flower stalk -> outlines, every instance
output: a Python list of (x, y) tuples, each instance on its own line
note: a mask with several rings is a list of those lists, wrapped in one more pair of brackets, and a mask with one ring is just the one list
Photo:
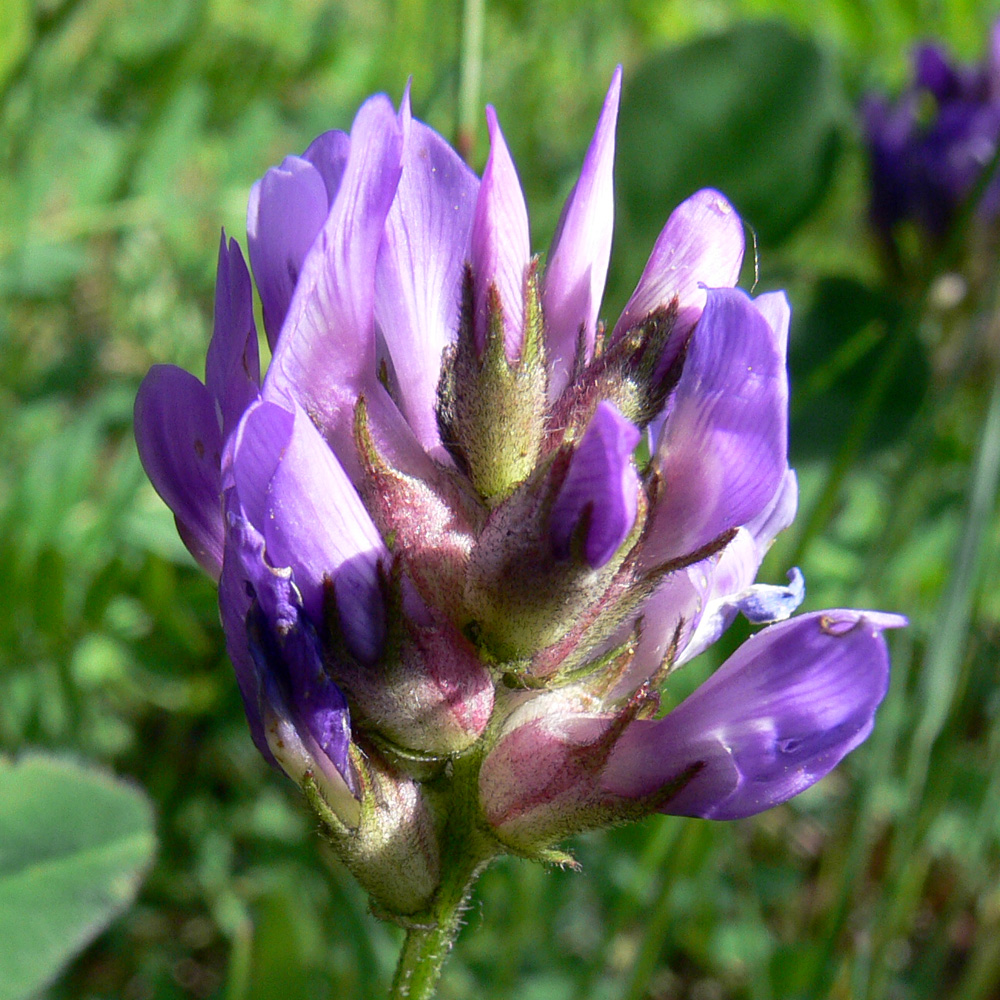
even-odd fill
[(434, 995), (445, 962), (457, 938), (473, 887), (479, 875), (492, 859), (502, 852), (502, 847), (485, 830), (477, 805), (478, 755), (474, 753), (456, 759), (448, 796), (452, 808), (443, 838), (442, 881), (427, 911), (405, 920), (406, 935), (397, 965), (389, 1000), (426, 1000)]

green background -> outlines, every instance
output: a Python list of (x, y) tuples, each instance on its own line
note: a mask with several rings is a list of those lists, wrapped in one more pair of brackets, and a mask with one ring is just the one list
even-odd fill
[[(943, 257), (904, 233), (905, 269), (891, 271), (866, 225), (866, 165), (856, 106), (865, 91), (902, 87), (914, 39), (936, 35), (967, 60), (981, 57), (995, 9), (969, 0), (710, 0), (606, 2), (490, 0), (485, 10), (479, 101), (496, 105), (529, 199), (534, 247), (544, 249), (572, 185), (615, 64), (626, 67), (617, 170), (618, 225), (604, 318), (614, 321), (672, 205), (704, 183), (723, 187), (757, 235), (760, 291), (785, 286), (792, 297), (793, 457), (804, 492), (799, 521), (773, 549), (762, 578), (775, 582), (796, 562), (810, 585), (806, 607), (869, 606), (909, 614), (913, 627), (893, 638), (894, 683), (871, 740), (812, 792), (757, 819), (727, 825), (659, 817), (573, 842), (583, 873), (553, 871), (506, 859), (483, 877), (440, 991), (443, 998), (566, 1000), (989, 998), (1000, 994), (1000, 538), (993, 461), (1000, 427), (986, 419), (998, 352), (991, 235), (980, 233), (947, 261), (967, 275), (969, 292), (956, 307), (931, 280)], [(384, 89), (397, 101), (411, 76), (414, 111), (450, 138), (457, 133), (463, 6), (455, 1), (5, 0), (0, 26), (0, 748), (46, 748), (90, 760), (145, 787), (156, 810), (159, 853), (136, 903), (76, 959), (44, 996), (57, 1000), (377, 998), (385, 995), (401, 933), (375, 920), (344, 869), (324, 866), (313, 822), (293, 785), (267, 768), (251, 746), (218, 624), (213, 586), (193, 565), (137, 461), (130, 427), (135, 388), (151, 363), (174, 362), (203, 375), (220, 225), (244, 245), (247, 190), (264, 171), (329, 127), (346, 128), (366, 94)], [(678, 698), (747, 633), (738, 625), (716, 650), (671, 681)], [(471, 156), (480, 169), (487, 151), (480, 114)]]

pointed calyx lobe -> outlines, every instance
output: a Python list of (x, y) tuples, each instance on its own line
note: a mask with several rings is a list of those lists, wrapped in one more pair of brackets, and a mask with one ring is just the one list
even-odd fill
[(491, 284), (485, 297), (486, 328), (481, 351), (474, 335), (476, 316), (475, 294), (477, 278), (471, 269), (466, 272), (461, 319), (457, 342), (444, 353), (438, 392), (437, 414), (442, 442), (484, 502), (491, 507), (502, 501), (536, 466), (544, 433), (547, 411), (547, 372), (536, 268), (533, 262), (524, 271), (520, 293), (523, 337), (518, 352), (512, 361), (506, 349), (504, 309), (499, 288)]

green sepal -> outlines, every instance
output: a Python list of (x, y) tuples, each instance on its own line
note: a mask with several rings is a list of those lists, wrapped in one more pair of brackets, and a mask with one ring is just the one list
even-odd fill
[(548, 403), (548, 377), (536, 258), (528, 266), (524, 282), (523, 337), (518, 354), (513, 359), (507, 356), (503, 310), (496, 285), (487, 291), (487, 328), (482, 353), (477, 352), (474, 330), (474, 280), (470, 269), (466, 270), (461, 321), (456, 343), (445, 351), (438, 391), (437, 414), (442, 441), (488, 507), (496, 506), (533, 472), (545, 433)]

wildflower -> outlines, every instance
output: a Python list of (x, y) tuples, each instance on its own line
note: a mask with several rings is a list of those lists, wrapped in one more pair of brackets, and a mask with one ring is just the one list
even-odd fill
[[(349, 135), (331, 131), (266, 174), (251, 191), (247, 240), (273, 360), (261, 384), (250, 276), (238, 245), (223, 238), (205, 383), (169, 365), (152, 368), (138, 394), (135, 425), (141, 459), (194, 557), (218, 579), (222, 619), (254, 740), (262, 753), (303, 787), (340, 853), (382, 908), (396, 914), (428, 913), (448, 866), (463, 858), (468, 874), (503, 850), (545, 859), (565, 834), (654, 811), (733, 819), (776, 805), (818, 780), (867, 735), (889, 678), (883, 630), (905, 624), (899, 616), (851, 610), (818, 612), (785, 621), (804, 597), (800, 573), (784, 587), (753, 582), (767, 547), (795, 515), (798, 488), (787, 461), (787, 301), (781, 292), (753, 298), (735, 288), (744, 250), (742, 222), (718, 191), (699, 191), (672, 213), (620, 318), (608, 333), (598, 320), (613, 231), (612, 171), (621, 73), (616, 74), (545, 262), (530, 253), (527, 212), (514, 164), (493, 110), (487, 111), (491, 149), (481, 180), (434, 131), (379, 95), (362, 105)], [(714, 642), (739, 611), (757, 624), (771, 622), (685, 702), (657, 719), (658, 687), (669, 672)], [(644, 434), (652, 457), (640, 467), (634, 453)]]
[[(911, 221), (937, 240), (947, 235), (958, 213), (996, 157), (1000, 135), (1000, 22), (993, 28), (989, 52), (980, 66), (957, 66), (939, 46), (925, 43), (913, 53), (913, 81), (894, 104), (878, 95), (869, 96), (862, 108), (870, 158), (872, 192), (871, 213), (876, 227), (887, 236), (904, 220)], [(1000, 181), (990, 180), (979, 203), (979, 212), (986, 220), (994, 219), (1000, 209)]]

